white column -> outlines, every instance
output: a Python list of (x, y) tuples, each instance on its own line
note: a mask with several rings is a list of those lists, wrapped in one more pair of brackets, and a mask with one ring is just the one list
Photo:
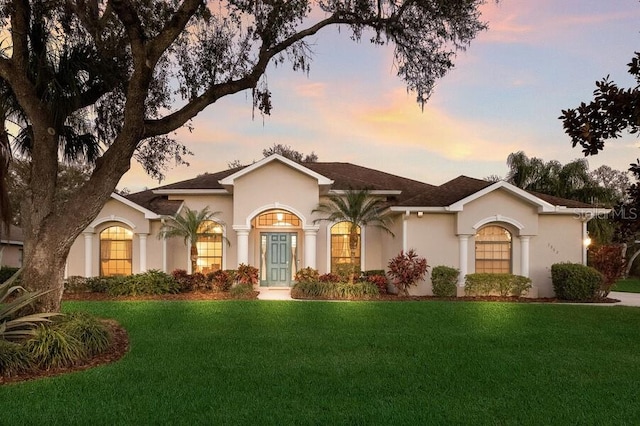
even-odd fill
[(408, 239), (407, 232), (408, 226), (407, 222), (410, 215), (410, 211), (407, 211), (403, 217), (402, 228), (402, 250), (405, 254), (408, 250)]
[(162, 242), (162, 271), (166, 273), (167, 273), (168, 266), (167, 259), (167, 239), (163, 237)]
[(588, 242), (589, 234), (588, 236), (587, 224), (589, 219), (587, 219), (582, 222), (582, 243), (581, 241), (582, 249), (582, 263), (583, 265), (587, 265), (588, 253), (588, 246), (589, 246)]
[(144, 233), (138, 233), (139, 243), (139, 264), (140, 272), (142, 273), (147, 271), (147, 238), (148, 234)]
[(245, 225), (233, 225), (233, 229), (236, 231), (237, 237), (237, 261), (238, 265), (243, 264), (248, 265), (249, 261), (249, 236), (250, 228)]
[(468, 272), (468, 242), (470, 235), (458, 235), (459, 241), (459, 268), (460, 272), (458, 282), (458, 286), (464, 286), (465, 281), (465, 277)]
[(85, 277), (92, 277), (93, 275), (92, 267), (93, 257), (93, 243), (94, 233), (90, 232), (84, 232), (85, 254)]
[(521, 250), (521, 275), (525, 277), (529, 277), (529, 257), (530, 259), (529, 250), (530, 236), (520, 236)]
[(304, 227), (304, 267), (308, 267), (316, 269), (317, 249), (317, 234), (320, 226), (315, 226), (311, 227)]

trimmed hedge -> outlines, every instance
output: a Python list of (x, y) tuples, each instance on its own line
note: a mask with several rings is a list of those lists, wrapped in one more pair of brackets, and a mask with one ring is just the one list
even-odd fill
[(442, 265), (434, 267), (431, 274), (432, 288), (433, 295), (439, 297), (455, 297), (457, 293), (457, 281), (460, 273), (458, 269)]
[(522, 297), (532, 286), (531, 279), (523, 276), (508, 274), (475, 273), (465, 275), (465, 294), (469, 296), (486, 296), (493, 295)]
[(337, 283), (333, 282), (307, 281), (301, 281), (294, 285), (291, 291), (291, 297), (296, 299), (368, 299), (379, 297), (379, 291), (377, 286), (369, 282), (359, 282), (352, 284), (341, 282)]
[(581, 264), (569, 263), (558, 263), (551, 266), (552, 282), (555, 294), (558, 299), (578, 301), (587, 300), (599, 299), (601, 287), (604, 281), (604, 276), (595, 269)]

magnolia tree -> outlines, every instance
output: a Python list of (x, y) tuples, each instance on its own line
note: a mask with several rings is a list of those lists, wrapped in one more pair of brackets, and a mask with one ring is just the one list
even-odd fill
[[(264, 78), (270, 64), (288, 62), (296, 70), (308, 72), (313, 54), (306, 40), (327, 27), (338, 26), (350, 32), (353, 40), (368, 39), (374, 44), (392, 44), (397, 72), (422, 105), (429, 98), (435, 82), (451, 68), (456, 50), (465, 48), (478, 32), (486, 28), (477, 9), (486, 0), (225, 0), (213, 2), (202, 0), (56, 0), (46, 1), (0, 0), (0, 23), (3, 35), (0, 45), (0, 116), (6, 129), (0, 136), (1, 152), (6, 164), (16, 146), (28, 161), (30, 173), (20, 213), (25, 234), (23, 283), (31, 289), (51, 289), (37, 309), (58, 311), (63, 288), (62, 281), (65, 262), (74, 239), (94, 220), (134, 158), (156, 177), (162, 174), (164, 162), (181, 158), (189, 151), (167, 135), (188, 124), (198, 113), (225, 96), (249, 90), (256, 108), (267, 115), (271, 109), (271, 93)], [(61, 203), (56, 203), (59, 162), (73, 162), (91, 165), (91, 176)], [(10, 218), (5, 190), (0, 205), (4, 219)]]

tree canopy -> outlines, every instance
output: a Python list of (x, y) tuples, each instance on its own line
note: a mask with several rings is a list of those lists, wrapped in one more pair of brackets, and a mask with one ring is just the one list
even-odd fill
[[(307, 40), (329, 26), (339, 26), (357, 41), (367, 37), (374, 44), (391, 44), (397, 73), (421, 105), (428, 100), (436, 81), (452, 68), (456, 51), (465, 48), (478, 32), (487, 28), (477, 8), (486, 0), (250, 0), (226, 0), (214, 3), (203, 0), (0, 0), (0, 25), (5, 36), (0, 43), (0, 117), (4, 125), (0, 134), (0, 173), (6, 174), (12, 146), (27, 154), (30, 172), (21, 214), (25, 233), (23, 281), (27, 287), (53, 289), (37, 308), (59, 310), (65, 261), (74, 240), (94, 220), (134, 158), (151, 174), (159, 177), (170, 160), (182, 161), (189, 150), (172, 138), (172, 132), (186, 125), (202, 110), (226, 96), (245, 91), (252, 93), (254, 108), (267, 115), (273, 107), (266, 76), (270, 64), (290, 64), (294, 70), (309, 72), (313, 53)], [(80, 162), (91, 166), (90, 178), (61, 204), (54, 201), (60, 160)], [(8, 220), (6, 186), (0, 193), (0, 216)]]

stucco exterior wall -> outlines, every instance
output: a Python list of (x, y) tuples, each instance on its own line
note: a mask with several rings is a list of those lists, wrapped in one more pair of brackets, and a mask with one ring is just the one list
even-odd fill
[[(456, 218), (455, 214), (436, 213), (426, 214), (419, 218), (416, 213), (412, 213), (407, 220), (407, 249), (414, 249), (419, 256), (426, 258), (430, 266), (429, 271), (435, 266), (442, 265), (459, 268), (458, 240), (455, 234)], [(432, 295), (432, 289), (430, 272), (424, 280), (411, 290), (411, 294), (420, 295)]]
[(556, 263), (565, 262), (582, 263), (582, 222), (572, 215), (541, 215), (539, 220), (540, 226), (540, 233), (535, 237), (531, 238), (530, 247), (530, 258), (531, 262), (530, 277), (537, 288), (540, 297), (554, 297), (551, 279), (551, 266)]
[(473, 227), (480, 221), (489, 219), (497, 216), (504, 218), (498, 221), (508, 222), (512, 219), (520, 223), (523, 227), (520, 231), (520, 235), (536, 235), (538, 232), (538, 216), (537, 207), (529, 202), (509, 193), (505, 190), (499, 189), (483, 196), (464, 205), (463, 211), (459, 212), (457, 216), (457, 221), (456, 234), (476, 235), (477, 229)]
[(22, 252), (23, 246), (15, 244), (2, 244), (0, 247), (1, 258), (0, 265), (14, 268), (22, 266)]
[(318, 183), (315, 179), (279, 162), (274, 161), (263, 166), (235, 180), (233, 200), (233, 225), (246, 225), (259, 212), (271, 208), (282, 208), (298, 215), (304, 224), (312, 224), (311, 211), (316, 207), (319, 200), (319, 192)]

